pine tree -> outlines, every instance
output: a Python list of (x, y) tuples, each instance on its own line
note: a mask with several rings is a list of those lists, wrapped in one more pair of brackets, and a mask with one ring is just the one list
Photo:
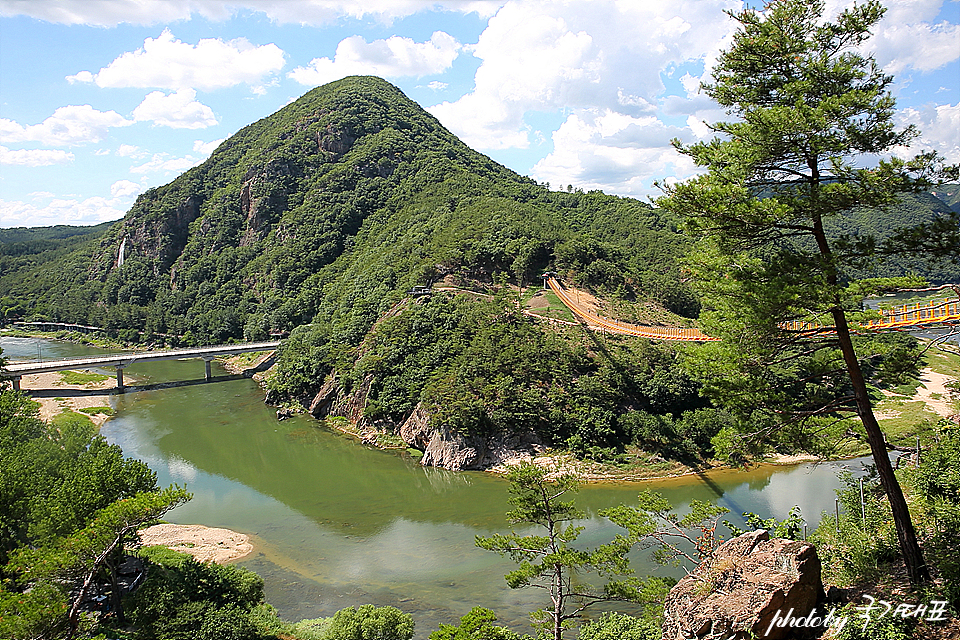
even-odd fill
[[(820, 406), (794, 406), (780, 414), (814, 419), (850, 412), (858, 414), (891, 507), (903, 555), (912, 583), (928, 581), (929, 575), (902, 492), (890, 463), (883, 435), (872, 410), (867, 383), (848, 323), (872, 283), (850, 283), (844, 269), (903, 251), (956, 258), (960, 239), (956, 215), (898, 233), (893, 241), (830, 236), (824, 222), (857, 206), (881, 207), (895, 201), (898, 194), (925, 189), (943, 168), (936, 153), (926, 153), (908, 161), (892, 158), (863, 169), (864, 156), (880, 156), (910, 143), (919, 133), (912, 127), (898, 131), (894, 124), (895, 102), (889, 90), (893, 81), (862, 48), (885, 9), (873, 0), (844, 11), (832, 22), (823, 20), (823, 2), (783, 0), (769, 3), (762, 11), (750, 10), (730, 14), (740, 25), (728, 50), (722, 53), (703, 91), (727, 110), (732, 120), (711, 125), (718, 138), (690, 146), (674, 145), (709, 172), (686, 183), (663, 186), (665, 194), (658, 204), (685, 216), (690, 230), (701, 238), (694, 264), (713, 308), (706, 320), (726, 340), (707, 357), (719, 368), (726, 367), (725, 380), (715, 388), (759, 399), (771, 392), (787, 403), (792, 392), (761, 381), (775, 367), (788, 369), (831, 349), (843, 358), (829, 384), (801, 380), (797, 387), (819, 396)], [(784, 329), (792, 319), (826, 324), (825, 331), (801, 332)], [(820, 375), (832, 367), (821, 366)]]

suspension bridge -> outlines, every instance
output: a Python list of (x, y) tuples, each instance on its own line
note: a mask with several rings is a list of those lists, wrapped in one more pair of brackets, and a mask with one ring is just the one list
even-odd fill
[[(546, 283), (568, 309), (589, 326), (613, 333), (643, 337), (656, 340), (701, 342), (716, 341), (721, 339), (707, 334), (696, 328), (668, 327), (637, 325), (599, 316), (573, 298), (554, 276), (546, 276)], [(910, 304), (879, 312), (882, 317), (851, 327), (860, 331), (892, 330), (910, 329), (960, 323), (960, 300), (945, 298), (941, 301)], [(792, 331), (829, 332), (833, 326), (811, 322), (793, 322), (782, 325), (784, 329)]]

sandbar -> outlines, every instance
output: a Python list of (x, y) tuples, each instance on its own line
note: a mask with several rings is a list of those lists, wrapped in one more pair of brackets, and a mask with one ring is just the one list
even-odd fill
[(200, 525), (187, 525), (164, 523), (145, 528), (139, 532), (143, 546), (163, 546), (175, 551), (190, 554), (198, 561), (222, 564), (242, 558), (252, 552), (253, 548), (247, 535), (223, 528), (213, 528)]

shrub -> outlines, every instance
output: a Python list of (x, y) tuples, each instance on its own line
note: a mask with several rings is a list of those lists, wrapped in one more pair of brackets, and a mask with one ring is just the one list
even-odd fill
[(461, 617), (459, 626), (441, 624), (439, 630), (434, 632), (430, 636), (430, 640), (529, 640), (529, 636), (525, 636), (500, 626), (493, 625), (497, 618), (493, 611), (480, 607), (474, 607), (469, 613)]
[(583, 625), (580, 630), (579, 640), (659, 640), (661, 633), (661, 627), (655, 620), (638, 618), (615, 612), (610, 612), (602, 615), (599, 619)]

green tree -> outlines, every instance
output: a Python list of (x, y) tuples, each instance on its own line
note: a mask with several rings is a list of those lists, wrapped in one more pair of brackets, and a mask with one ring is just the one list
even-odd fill
[[(533, 587), (542, 588), (547, 592), (551, 605), (532, 614), (535, 626), (546, 636), (559, 640), (588, 607), (602, 601), (616, 600), (641, 602), (650, 598), (650, 594), (663, 584), (657, 580), (643, 581), (633, 577), (626, 554), (650, 531), (639, 523), (642, 517), (624, 506), (610, 519), (627, 529), (626, 535), (617, 535), (613, 541), (590, 550), (582, 550), (572, 546), (584, 528), (573, 523), (584, 516), (571, 501), (563, 499), (577, 490), (579, 482), (570, 475), (562, 475), (552, 482), (548, 478), (547, 471), (529, 462), (514, 466), (507, 475), (510, 482), (510, 503), (515, 507), (506, 514), (511, 523), (533, 524), (545, 530), (545, 535), (496, 534), (489, 537), (476, 536), (476, 546), (510, 557), (519, 567), (505, 575), (506, 581), (511, 588)], [(601, 592), (577, 579), (578, 574), (593, 572), (608, 580)]]
[(598, 619), (582, 626), (577, 640), (661, 640), (661, 625), (652, 620), (634, 617), (616, 612), (610, 612), (603, 615)]
[[(701, 238), (693, 263), (712, 308), (703, 319), (708, 329), (725, 338), (724, 345), (708, 348), (703, 359), (713, 366), (714, 391), (760, 404), (776, 396), (774, 411), (825, 429), (830, 424), (819, 418), (855, 412), (860, 418), (893, 513), (901, 549), (912, 583), (930, 579), (905, 502), (886, 452), (884, 436), (873, 413), (864, 371), (847, 322), (871, 287), (846, 283), (845, 271), (897, 253), (922, 252), (955, 258), (960, 238), (956, 216), (943, 215), (926, 224), (898, 231), (890, 240), (879, 242), (871, 236), (828, 236), (824, 224), (857, 206), (882, 207), (894, 201), (898, 193), (926, 189), (940, 162), (935, 154), (924, 154), (912, 160), (886, 159), (869, 169), (857, 165), (863, 155), (881, 154), (909, 143), (918, 135), (912, 127), (898, 132), (894, 126), (894, 101), (889, 90), (893, 79), (859, 51), (885, 10), (873, 0), (846, 10), (834, 22), (822, 21), (823, 2), (785, 0), (768, 4), (763, 11), (749, 10), (729, 14), (741, 25), (728, 50), (722, 53), (704, 90), (735, 119), (711, 125), (720, 138), (678, 149), (710, 172), (687, 183), (665, 186), (660, 205), (687, 218), (689, 230)], [(826, 324), (825, 331), (790, 331), (785, 323), (796, 320)], [(839, 363), (827, 355), (840, 354)]]
[[(140, 493), (130, 498), (118, 500), (101, 510), (87, 526), (51, 545), (38, 548), (22, 547), (13, 553), (7, 569), (17, 583), (27, 585), (26, 598), (32, 598), (35, 590), (43, 592), (46, 616), (38, 616), (38, 623), (48, 629), (63, 629), (64, 638), (74, 637), (80, 625), (80, 607), (98, 575), (106, 571), (113, 586), (114, 607), (119, 607), (120, 603), (116, 571), (118, 556), (122, 553), (125, 543), (134, 539), (138, 530), (170, 510), (189, 500), (190, 495), (182, 489), (170, 488), (161, 491)], [(118, 616), (123, 620), (122, 609), (117, 608)]]
[(156, 476), (143, 462), (123, 457), (120, 447), (110, 444), (96, 432), (96, 428), (90, 420), (78, 414), (66, 415), (51, 426), (38, 418), (38, 405), (23, 394), (7, 389), (0, 390), (0, 563), (5, 563), (9, 552), (20, 546), (42, 546), (50, 544), (59, 537), (67, 536), (86, 526), (97, 512), (117, 500), (156, 489)]
[[(131, 619), (136, 630), (135, 637), (141, 640), (236, 640), (270, 637), (269, 627), (281, 624), (271, 608), (263, 603), (263, 579), (254, 572), (238, 566), (199, 562), (191, 556), (161, 547), (147, 547), (138, 552), (150, 564), (146, 580), (130, 599)], [(258, 625), (251, 614), (256, 608), (262, 615), (257, 619), (266, 624)]]
[(393, 607), (377, 607), (368, 604), (355, 608), (351, 607), (338, 611), (330, 620), (324, 637), (328, 640), (410, 640), (414, 633), (414, 622), (412, 617)]
[(493, 625), (497, 618), (493, 611), (480, 607), (474, 607), (469, 613), (461, 617), (459, 626), (454, 626), (441, 623), (438, 630), (430, 634), (430, 640), (530, 640), (529, 636), (524, 636), (501, 626)]

